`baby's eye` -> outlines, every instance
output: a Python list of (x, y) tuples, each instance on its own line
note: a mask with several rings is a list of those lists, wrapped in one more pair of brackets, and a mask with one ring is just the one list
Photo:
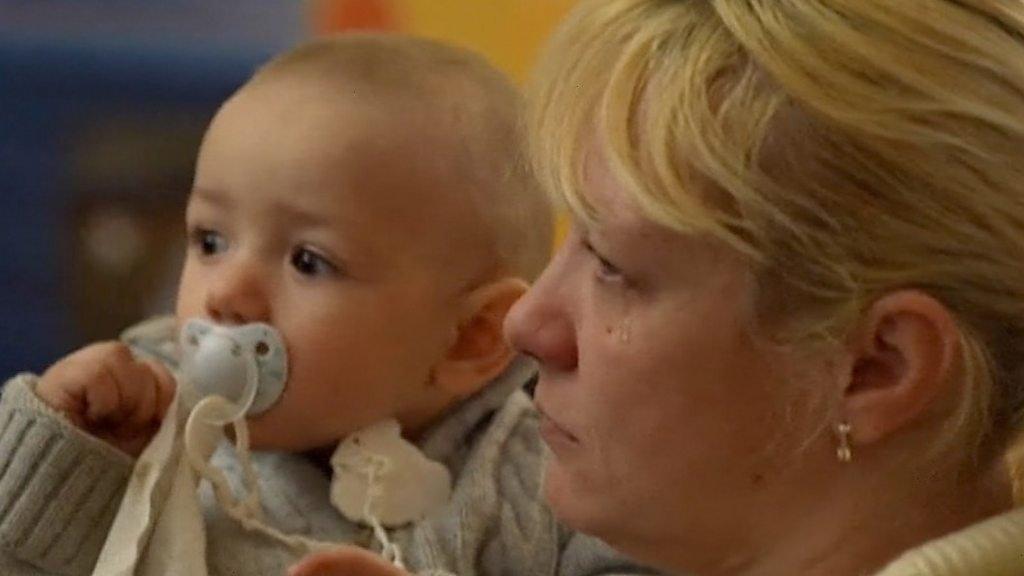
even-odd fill
[(338, 267), (322, 255), (311, 249), (306, 247), (298, 247), (292, 253), (290, 261), (292, 266), (302, 275), (311, 277), (327, 275), (334, 275), (338, 273)]
[(192, 244), (197, 247), (202, 255), (209, 256), (224, 252), (227, 248), (227, 240), (219, 233), (213, 230), (202, 228), (195, 228), (190, 235)]

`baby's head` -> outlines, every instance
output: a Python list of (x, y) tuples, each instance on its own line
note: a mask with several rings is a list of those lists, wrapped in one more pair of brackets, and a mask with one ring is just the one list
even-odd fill
[(290, 375), (284, 394), (274, 407), (249, 422), (254, 446), (298, 451), (329, 445), (356, 430), (388, 417), (397, 417), (407, 435), (416, 434), (454, 404), (472, 394), (504, 370), (514, 355), (501, 336), (504, 314), (547, 261), (551, 240), (551, 215), (546, 200), (519, 159), (519, 94), (511, 83), (479, 57), (467, 51), (426, 40), (394, 35), (352, 35), (312, 42), (274, 60), (224, 104), (209, 127), (200, 150), (187, 215), (189, 246), (176, 304), (179, 321), (197, 316), (228, 324), (267, 322), (282, 332), (289, 353)]

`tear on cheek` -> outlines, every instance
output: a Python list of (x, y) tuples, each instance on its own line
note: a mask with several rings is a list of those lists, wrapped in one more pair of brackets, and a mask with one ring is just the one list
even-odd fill
[(609, 325), (605, 327), (606, 335), (614, 339), (623, 344), (629, 343), (631, 338), (631, 322), (627, 319), (623, 319), (617, 326)]
[(632, 328), (630, 320), (627, 318), (620, 323), (618, 331), (618, 337), (619, 341), (625, 344), (629, 342), (631, 337)]

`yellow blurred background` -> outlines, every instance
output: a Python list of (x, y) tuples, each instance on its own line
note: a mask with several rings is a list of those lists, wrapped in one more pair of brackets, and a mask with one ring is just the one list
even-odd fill
[(525, 79), (539, 49), (552, 29), (574, 4), (574, 0), (319, 0), (310, 4), (310, 18), (313, 30), (318, 33), (357, 28), (367, 28), (399, 30), (448, 41), (474, 49), (488, 56), (492, 62), (520, 81)]

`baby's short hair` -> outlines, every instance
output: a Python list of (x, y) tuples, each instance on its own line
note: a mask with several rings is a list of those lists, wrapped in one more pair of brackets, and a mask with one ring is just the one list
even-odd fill
[(536, 182), (524, 157), (521, 126), (522, 96), (515, 85), (481, 56), (472, 51), (429, 39), (391, 33), (348, 33), (309, 41), (267, 63), (251, 78), (250, 87), (287, 77), (306, 77), (332, 84), (358, 97), (362, 91), (371, 99), (399, 98), (426, 112), (446, 119), (445, 130), (458, 132), (455, 162), (467, 177), (467, 198), (493, 243), (493, 252), (500, 261), (493, 273), (516, 275), (532, 281), (548, 262), (553, 241), (553, 216), (549, 201)]

